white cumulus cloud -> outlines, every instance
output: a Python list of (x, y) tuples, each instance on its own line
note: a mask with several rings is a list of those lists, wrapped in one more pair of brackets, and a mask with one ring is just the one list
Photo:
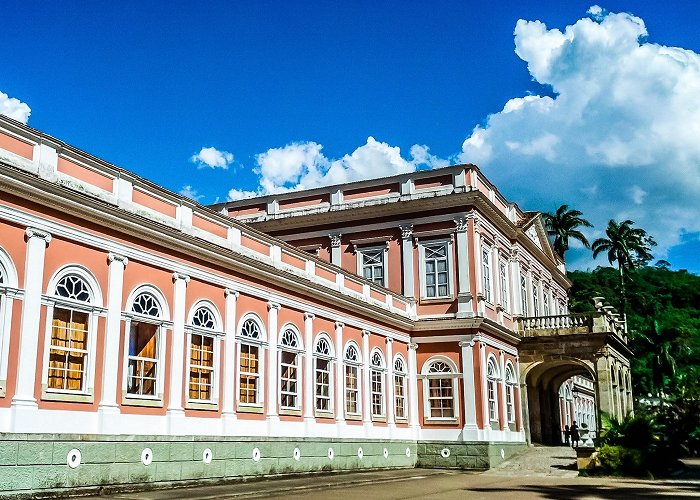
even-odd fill
[(476, 163), (510, 197), (527, 209), (551, 210), (563, 202), (581, 210), (602, 231), (610, 218), (630, 218), (653, 235), (659, 243), (656, 252), (660, 258), (672, 246), (679, 243), (681, 234), (700, 232), (700, 65), (700, 55), (690, 50), (652, 43), (643, 20), (628, 13), (611, 13), (598, 6), (592, 6), (587, 16), (562, 30), (549, 28), (539, 21), (518, 20), (515, 30), (515, 52), (525, 62), (533, 80), (551, 89), (553, 95), (531, 95), (510, 99), (500, 112), (490, 115), (484, 125), (475, 127), (462, 146), (461, 161)]
[(202, 147), (200, 151), (191, 157), (190, 161), (196, 164), (198, 168), (204, 168), (209, 167), (214, 169), (217, 168), (227, 169), (230, 164), (234, 161), (234, 156), (232, 153), (225, 151), (220, 151), (213, 147)]
[(0, 114), (4, 115), (26, 124), (31, 113), (30, 107), (25, 103), (16, 98), (10, 97), (0, 90)]
[(190, 185), (185, 185), (180, 189), (179, 194), (183, 196), (187, 197), (193, 200), (198, 201), (204, 197), (204, 195), (199, 194), (199, 192)]
[(280, 148), (273, 148), (256, 156), (257, 167), (253, 171), (258, 175), (259, 187), (255, 192), (231, 188), (228, 194), (229, 200), (238, 200), (255, 196), (343, 183), (372, 178), (384, 177), (414, 171), (420, 167), (433, 168), (450, 164), (447, 160), (441, 159), (429, 153), (429, 147), (415, 144), (410, 148), (409, 157), (404, 159), (399, 148), (369, 137), (364, 145), (338, 159), (329, 159), (322, 152), (323, 146), (314, 142), (292, 143)]

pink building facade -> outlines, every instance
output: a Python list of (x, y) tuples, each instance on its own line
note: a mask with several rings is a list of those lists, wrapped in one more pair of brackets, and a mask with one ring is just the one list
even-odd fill
[[(6, 491), (40, 490), (54, 478), (54, 489), (140, 483), (168, 484), (197, 478), (224, 479), (249, 474), (334, 468), (432, 466), (486, 468), (526, 443), (515, 317), (567, 313), (565, 268), (552, 251), (538, 213), (523, 212), (505, 199), (473, 164), (205, 207), (9, 118), (0, 117), (0, 427), (18, 458), (12, 466), (19, 471), (23, 445), (51, 442), (53, 458), (44, 477), (10, 485)], [(98, 473), (93, 451), (114, 448)], [(172, 458), (184, 442), (194, 450), (184, 458)], [(159, 476), (148, 457), (169, 471)], [(123, 467), (125, 477), (108, 476)]]

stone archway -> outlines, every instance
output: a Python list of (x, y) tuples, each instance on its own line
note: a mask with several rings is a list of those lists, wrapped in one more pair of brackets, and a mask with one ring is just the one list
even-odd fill
[(527, 395), (524, 401), (525, 430), (529, 444), (534, 443), (553, 445), (561, 444), (559, 390), (563, 382), (576, 375), (582, 375), (596, 382), (596, 375), (593, 363), (574, 358), (559, 356), (555, 359), (543, 359), (539, 361), (522, 365), (523, 373), (521, 373), (522, 393)]

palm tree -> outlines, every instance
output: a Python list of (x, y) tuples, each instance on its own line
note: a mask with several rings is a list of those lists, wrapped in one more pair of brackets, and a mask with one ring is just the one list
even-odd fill
[(592, 243), (593, 257), (596, 258), (600, 253), (605, 252), (611, 265), (617, 262), (620, 282), (621, 302), (621, 310), (624, 315), (626, 302), (625, 283), (630, 272), (653, 258), (650, 252), (652, 247), (657, 243), (642, 228), (633, 228), (634, 222), (630, 220), (626, 220), (620, 223), (610, 219), (606, 232), (607, 238), (599, 238)]
[(582, 212), (574, 209), (570, 210), (567, 204), (559, 206), (555, 214), (545, 213), (543, 216), (546, 228), (549, 234), (554, 237), (553, 246), (556, 253), (564, 260), (565, 253), (569, 248), (569, 238), (580, 241), (587, 249), (591, 246), (585, 236), (577, 229), (581, 227), (593, 227), (591, 223), (582, 217)]

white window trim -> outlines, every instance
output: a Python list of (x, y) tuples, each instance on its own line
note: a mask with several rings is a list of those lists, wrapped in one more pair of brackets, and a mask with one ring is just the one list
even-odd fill
[[(46, 312), (44, 340), (44, 348), (41, 377), (42, 399), (91, 402), (94, 395), (94, 387), (97, 350), (97, 335), (98, 317), (103, 311), (102, 293), (99, 284), (91, 272), (81, 265), (77, 264), (72, 264), (61, 267), (50, 279), (47, 286), (47, 294), (42, 296), (42, 302), (46, 307)], [(52, 327), (54, 311), (56, 307), (88, 313), (87, 359), (83, 379), (83, 390), (55, 389), (48, 388), (48, 377)], [(57, 285), (64, 277), (72, 274), (76, 275), (85, 281), (90, 289), (90, 302), (82, 302), (58, 296), (54, 294)]]
[[(380, 349), (374, 348), (370, 354), (369, 376), (370, 378), (370, 414), (372, 418), (377, 418), (381, 419), (386, 418), (387, 410), (386, 398), (387, 392), (386, 374), (387, 370), (385, 358)], [(372, 385), (373, 381), (373, 376), (375, 373), (379, 375), (379, 380), (381, 385), (380, 398), (381, 403), (380, 407), (381, 411), (380, 413), (375, 413), (374, 410), (373, 398), (376, 393), (373, 389)], [(377, 352), (381, 358), (381, 366), (373, 365), (372, 363), (372, 359)]]
[[(235, 391), (236, 408), (249, 408), (259, 410), (264, 409), (265, 399), (266, 347), (268, 346), (266, 332), (263, 321), (254, 313), (248, 313), (243, 315), (238, 323), (238, 330), (236, 336), (236, 342), (238, 345), (236, 351), (236, 363), (235, 372), (236, 376)], [(240, 382), (241, 374), (240, 370), (241, 362), (241, 347), (243, 344), (258, 347), (258, 384), (255, 403), (245, 403), (240, 401)], [(260, 339), (253, 339), (249, 337), (241, 337), (241, 330), (243, 326), (248, 319), (253, 319), (257, 324), (260, 330)]]
[[(507, 262), (501, 259), (498, 264), (498, 278), (499, 282), (498, 285), (500, 289), (500, 304), (504, 312), (508, 313), (511, 309), (510, 299), (509, 280), (509, 271)], [(505, 269), (505, 273), (503, 276), (500, 272)]]
[[(508, 424), (516, 423), (517, 418), (516, 413), (516, 392), (518, 384), (516, 373), (512, 364), (509, 360), (506, 364), (504, 379), (504, 386), (505, 390), (510, 391), (512, 412), (509, 418), (508, 412), (508, 392), (506, 394), (506, 414), (505, 416)], [(513, 380), (508, 380), (507, 375), (509, 371), (513, 374)]]
[[(391, 400), (394, 410), (394, 416), (396, 420), (402, 422), (407, 421), (408, 417), (408, 387), (407, 383), (408, 379), (407, 366), (406, 361), (401, 354), (396, 354), (392, 362), (395, 366), (396, 361), (400, 359), (403, 365), (403, 370), (399, 371), (394, 368), (392, 375), (394, 379), (391, 385)], [(403, 381), (402, 385), (403, 389), (403, 416), (399, 416), (397, 410), (398, 405), (397, 404), (398, 399), (396, 396), (396, 377), (401, 377)]]
[(365, 252), (374, 252), (379, 251), (382, 255), (382, 262), (383, 282), (380, 286), (388, 287), (388, 244), (377, 246), (363, 246), (355, 247), (357, 267), (357, 275), (364, 278), (363, 256)]
[[(334, 414), (335, 388), (335, 381), (334, 379), (336, 359), (334, 355), (333, 344), (330, 338), (327, 334), (323, 333), (317, 336), (315, 340), (313, 354), (313, 396), (313, 409), (315, 413), (328, 414)], [(329, 379), (329, 402), (327, 411), (317, 408), (317, 380), (316, 376), (317, 372), (317, 361), (320, 359), (328, 361)], [(329, 345), (330, 351), (328, 355), (316, 352), (316, 345), (322, 337)]]
[[(459, 379), (462, 375), (457, 369), (456, 365), (449, 357), (438, 355), (430, 358), (423, 364), (420, 378), (423, 380), (423, 398), (424, 420), (427, 422), (455, 422), (459, 420), (460, 399), (459, 390)], [(449, 379), (448, 378), (452, 380), (453, 408), (454, 417), (432, 417), (429, 397), (429, 379)], [(452, 371), (451, 373), (428, 373), (430, 366), (437, 361), (443, 362), (449, 366)]]
[[(345, 346), (342, 352), (343, 356), (343, 406), (342, 410), (345, 416), (353, 419), (362, 418), (363, 410), (362, 386), (363, 380), (362, 352), (358, 345), (354, 342), (350, 341)], [(357, 412), (351, 412), (347, 411), (347, 378), (346, 367), (350, 366), (355, 368), (357, 373), (357, 385), (356, 389), (357, 397)], [(347, 360), (345, 357), (345, 353), (350, 345), (354, 346), (358, 354), (358, 360), (356, 361)]]
[(4, 272), (4, 281), (0, 286), (0, 391), (0, 397), (5, 397), (9, 355), (9, 349), (14, 297), (18, 295), (19, 290), (17, 289), (18, 281), (17, 273), (12, 260), (2, 247), (0, 247), (0, 267)]
[[(455, 291), (454, 274), (454, 260), (453, 256), (454, 244), (452, 238), (440, 238), (442, 239), (418, 240), (419, 265), (420, 296), (421, 300), (442, 300), (454, 298)], [(446, 253), (447, 259), (448, 281), (448, 294), (444, 296), (428, 297), (426, 287), (425, 260), (425, 246), (435, 246), (446, 243), (447, 247)], [(437, 295), (437, 286), (436, 293)]]
[[(290, 411), (301, 410), (302, 406), (301, 397), (302, 399), (302, 389), (303, 379), (301, 375), (303, 370), (303, 359), (304, 349), (300, 333), (296, 326), (291, 323), (286, 323), (280, 330), (278, 337), (280, 341), (278, 345), (278, 358), (277, 362), (278, 372), (278, 392), (277, 396), (279, 409), (286, 411)], [(296, 393), (290, 393), (294, 395), (296, 404), (295, 406), (282, 406), (282, 357), (284, 352), (294, 354), (295, 358), (296, 376)], [(298, 346), (295, 348), (281, 344), (283, 335), (286, 330), (292, 330), (296, 336)]]
[[(496, 359), (492, 354), (487, 359), (487, 366), (486, 373), (487, 381), (486, 402), (489, 415), (489, 423), (500, 422), (499, 407), (499, 400), (498, 387), (503, 380), (498, 368), (498, 363)], [(491, 415), (490, 401), (488, 393), (488, 386), (489, 382), (493, 383), (494, 395), (493, 405), (495, 417)], [(488, 365), (492, 363), (495, 369), (492, 377), (488, 376)]]
[[(185, 328), (187, 349), (185, 354), (186, 358), (186, 370), (184, 375), (186, 386), (185, 392), (186, 398), (186, 404), (218, 406), (219, 400), (219, 389), (221, 368), (220, 364), (222, 344), (225, 334), (222, 328), (223, 322), (220, 313), (214, 304), (207, 300), (199, 300), (191, 307), (186, 326)], [(189, 384), (190, 380), (192, 333), (214, 338), (213, 365), (213, 372), (211, 392), (212, 396), (211, 400), (205, 400), (190, 398)], [(195, 326), (192, 324), (195, 312), (202, 307), (207, 307), (214, 317), (215, 325), (215, 329), (209, 329)]]
[[(494, 302), (493, 275), (493, 256), (492, 247), (483, 243), (482, 243), (480, 256), (482, 272), (481, 271), (483, 294), (484, 300), (488, 303), (492, 304)], [(485, 255), (489, 260), (483, 260)]]

